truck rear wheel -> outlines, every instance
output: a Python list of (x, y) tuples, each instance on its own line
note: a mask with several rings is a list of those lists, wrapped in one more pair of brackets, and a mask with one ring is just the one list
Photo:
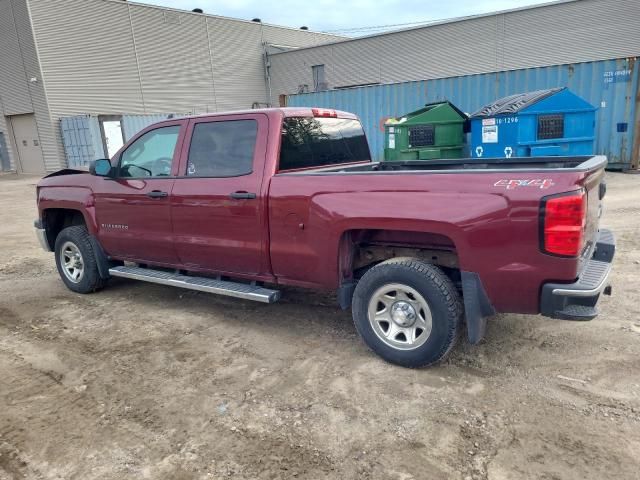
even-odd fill
[(104, 286), (105, 282), (99, 275), (95, 253), (89, 239), (89, 235), (85, 226), (69, 226), (60, 232), (55, 243), (55, 251), (56, 265), (61, 278), (67, 287), (71, 290), (78, 293), (90, 293), (100, 289)]
[(434, 364), (444, 359), (456, 343), (461, 326), (462, 310), (461, 298), (451, 280), (437, 267), (414, 258), (396, 258), (381, 263), (370, 269), (357, 284), (354, 294), (352, 306), (353, 319), (358, 332), (368, 346), (385, 360), (402, 366), (414, 368)]

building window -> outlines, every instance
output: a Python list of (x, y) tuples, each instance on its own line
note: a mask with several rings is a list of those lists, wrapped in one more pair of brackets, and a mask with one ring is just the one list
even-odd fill
[(312, 70), (314, 89), (315, 92), (327, 90), (327, 85), (325, 75), (325, 65), (323, 64), (321, 65), (316, 65), (312, 66)]

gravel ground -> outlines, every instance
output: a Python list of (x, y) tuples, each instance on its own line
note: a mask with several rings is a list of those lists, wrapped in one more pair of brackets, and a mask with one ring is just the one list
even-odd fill
[(311, 479), (565, 479), (640, 478), (640, 310), (638, 288), (640, 260), (640, 195), (639, 176), (609, 173), (604, 225), (616, 230), (618, 251), (613, 277), (614, 295), (601, 301), (602, 315), (590, 323), (574, 323), (520, 315), (499, 315), (490, 320), (487, 338), (480, 346), (459, 345), (445, 364), (431, 369), (410, 370), (388, 365), (371, 353), (357, 337), (349, 312), (338, 310), (332, 297), (286, 289), (283, 302), (270, 306), (126, 280), (112, 281), (105, 291), (85, 296), (69, 292), (58, 278), (52, 255), (40, 251), (33, 233), (35, 177), (0, 176), (0, 479), (275, 479), (288, 478)]

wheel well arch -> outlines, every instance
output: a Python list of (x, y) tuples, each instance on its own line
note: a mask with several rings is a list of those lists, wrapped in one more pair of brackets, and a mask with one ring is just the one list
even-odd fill
[(486, 318), (496, 313), (477, 273), (465, 271), (461, 268), (456, 244), (450, 236), (438, 233), (366, 229), (364, 230), (348, 230), (343, 233), (339, 246), (339, 268), (340, 278), (338, 292), (338, 302), (342, 308), (348, 308), (359, 276), (363, 275), (367, 270), (377, 264), (396, 257), (413, 257), (438, 266), (450, 278), (462, 297), (464, 304), (465, 319), (469, 341), (475, 345), (483, 338), (486, 327)]
[(47, 240), (52, 250), (54, 249), (56, 239), (62, 230), (70, 226), (77, 226), (81, 225), (88, 226), (82, 210), (63, 208), (47, 208), (42, 213), (42, 219), (47, 235)]
[(459, 281), (459, 263), (458, 252), (455, 242), (450, 236), (439, 233), (429, 232), (382, 229), (353, 229), (343, 232), (339, 245), (339, 265), (340, 283), (352, 281), (374, 265), (389, 259), (397, 257), (414, 257), (442, 268), (455, 281)]

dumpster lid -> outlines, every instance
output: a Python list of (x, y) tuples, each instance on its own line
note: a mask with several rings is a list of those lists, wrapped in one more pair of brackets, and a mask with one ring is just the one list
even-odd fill
[(552, 95), (564, 89), (565, 88), (554, 88), (552, 89), (539, 90), (535, 91), (517, 94), (505, 97), (483, 107), (472, 115), (472, 117), (488, 117), (503, 114), (510, 114), (515, 113)]
[(439, 105), (446, 104), (450, 106), (460, 117), (464, 119), (468, 119), (468, 115), (462, 111), (452, 103), (448, 100), (443, 100), (437, 102), (429, 103), (425, 104), (425, 107), (434, 107)]
[(468, 119), (468, 115), (463, 112), (452, 103), (448, 100), (443, 100), (425, 104), (423, 107), (415, 111), (408, 113), (402, 116), (409, 118), (414, 117), (431, 110), (442, 105), (447, 105), (450, 107), (464, 120)]

